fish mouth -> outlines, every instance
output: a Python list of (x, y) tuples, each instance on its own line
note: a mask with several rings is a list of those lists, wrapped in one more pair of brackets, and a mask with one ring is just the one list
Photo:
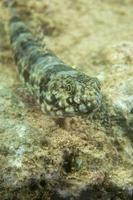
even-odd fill
[[(84, 104), (78, 104), (77, 103), (76, 108), (71, 106), (63, 109), (64, 108), (54, 107), (53, 108), (52, 104), (50, 109), (49, 107), (50, 105), (46, 105), (45, 103), (45, 113), (53, 118), (64, 118), (69, 117), (82, 116), (86, 116), (92, 114), (90, 113), (94, 113), (98, 111), (100, 107), (100, 104), (98, 104), (98, 106), (94, 108), (86, 108), (88, 107)], [(74, 110), (71, 110), (72, 109)]]
[(62, 98), (52, 98), (52, 102), (51, 100), (50, 102), (51, 98), (50, 100), (46, 98), (46, 96), (45, 95), (44, 100), (41, 105), (42, 109), (42, 111), (46, 113), (48, 115), (55, 118), (59, 117), (60, 118), (70, 117), (79, 116), (88, 115), (92, 113), (94, 113), (99, 110), (100, 106), (101, 106), (102, 96), (102, 95), (98, 93), (93, 100), (88, 99), (83, 99), (82, 97), (78, 98), (75, 98), (75, 96), (67, 98), (64, 99), (66, 100), (62, 100)]

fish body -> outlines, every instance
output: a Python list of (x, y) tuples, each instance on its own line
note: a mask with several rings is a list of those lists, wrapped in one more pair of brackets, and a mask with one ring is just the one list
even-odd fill
[(100, 90), (100, 83), (97, 78), (88, 76), (81, 72), (67, 65), (52, 52), (46, 48), (42, 47), (42, 46), (34, 37), (32, 33), (17, 14), (12, 15), (9, 23), (10, 29), (10, 39), (16, 63), (17, 64), (20, 77), (30, 90), (31, 94), (34, 95), (37, 101), (40, 105), (42, 111), (47, 114), (54, 117), (62, 117), (69, 116), (82, 115), (91, 113), (95, 111), (100, 107), (101, 103), (102, 96)]

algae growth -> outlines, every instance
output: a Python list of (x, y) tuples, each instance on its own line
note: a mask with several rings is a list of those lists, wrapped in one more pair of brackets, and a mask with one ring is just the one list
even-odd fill
[(55, 120), (43, 114), (19, 79), (17, 68), (14, 61), (9, 40), (9, 32), (8, 28), (9, 12), (3, 5), (3, 1), (0, 1), (0, 137), (0, 199), (4, 200), (9, 199), (46, 199), (51, 199), (98, 200), (129, 200), (133, 198), (133, 120), (132, 112), (133, 103), (133, 82), (132, 78), (133, 70), (133, 43), (132, 39), (133, 27), (133, 4), (131, 0), (124, 0), (118, 1), (110, 0), (106, 1), (80, 0), (57, 1), (59, 0), (46, 1), (24, 0), (22, 1), (16, 1), (16, 6), (19, 13), (28, 25), (35, 36), (40, 40), (45, 42), (49, 48), (53, 50), (59, 57), (67, 63), (89, 75), (96, 75), (102, 83), (103, 103), (101, 110), (94, 115), (85, 118), (75, 117), (66, 119), (63, 125), (61, 121)]

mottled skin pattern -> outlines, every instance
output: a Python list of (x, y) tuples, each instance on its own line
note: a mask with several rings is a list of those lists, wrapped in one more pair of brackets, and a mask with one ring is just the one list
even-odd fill
[(10, 24), (10, 35), (11, 43), (15, 58), (15, 60), (18, 66), (19, 73), (21, 78), (26, 84), (41, 106), (42, 111), (53, 117), (60, 117), (80, 115), (87, 114), (91, 113), (95, 111), (99, 108), (101, 104), (101, 100), (102, 96), (100, 92), (100, 83), (97, 78), (90, 77), (69, 66), (65, 64), (55, 55), (47, 49), (42, 48), (42, 47), (34, 38), (32, 34), (18, 16), (15, 15), (11, 17)]

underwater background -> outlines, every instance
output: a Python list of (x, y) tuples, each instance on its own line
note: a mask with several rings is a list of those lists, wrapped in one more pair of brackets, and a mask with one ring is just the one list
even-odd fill
[(133, 0), (68, 0), (32, 0), (14, 1), (16, 9), (23, 20), (27, 25), (38, 41), (47, 46), (66, 63), (90, 76), (95, 76), (100, 80), (103, 97), (103, 103), (99, 111), (88, 116), (76, 116), (63, 119), (65, 120), (55, 119), (42, 113), (34, 98), (30, 94), (28, 90), (22, 83), (19, 78), (17, 67), (15, 63), (10, 43), (9, 21), (10, 17), (9, 9), (4, 5), (4, 1), (0, 0), (0, 200), (90, 200), (128, 200), (133, 199)]

